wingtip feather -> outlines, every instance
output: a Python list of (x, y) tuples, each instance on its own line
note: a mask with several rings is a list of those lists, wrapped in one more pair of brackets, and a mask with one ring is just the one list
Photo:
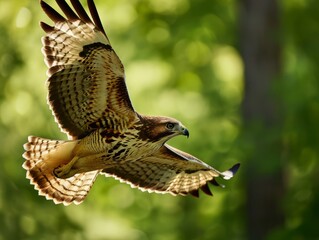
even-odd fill
[(207, 184), (206, 184), (201, 187), (200, 188), (204, 193), (210, 196), (214, 196), (213, 195), (209, 188)]
[(199, 192), (197, 188), (196, 190), (194, 190), (188, 193), (190, 194), (194, 197), (199, 198)]
[(47, 33), (49, 33), (53, 31), (54, 29), (54, 27), (47, 24), (41, 21), (40, 23), (40, 27)]
[(52, 21), (56, 23), (57, 22), (63, 22), (67, 20), (60, 14), (55, 10), (48, 4), (45, 2), (41, 0), (40, 3), (41, 6), (43, 10)]
[(231, 179), (236, 173), (238, 170), (240, 166), (240, 163), (238, 163), (236, 164), (228, 170), (222, 173), (224, 179), (227, 180)]

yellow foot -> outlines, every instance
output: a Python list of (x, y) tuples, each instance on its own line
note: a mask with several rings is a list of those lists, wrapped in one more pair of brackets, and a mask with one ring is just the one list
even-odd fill
[(70, 162), (65, 165), (61, 166), (58, 167), (53, 170), (54, 175), (59, 178), (68, 178), (72, 176), (76, 173), (76, 170), (72, 168), (74, 164), (78, 158), (76, 157), (70, 161)]
[(64, 165), (59, 167), (58, 167), (53, 170), (54, 175), (59, 178), (68, 178), (68, 173), (70, 172), (70, 168), (69, 170), (68, 165)]

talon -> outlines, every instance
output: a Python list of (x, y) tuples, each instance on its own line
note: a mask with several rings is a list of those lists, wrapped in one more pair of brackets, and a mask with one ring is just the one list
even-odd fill
[(78, 172), (76, 171), (78, 170), (74, 169), (74, 165), (78, 159), (78, 157), (74, 157), (71, 161), (64, 165), (61, 165), (54, 169), (53, 172), (53, 173), (56, 177), (65, 179), (71, 177)]
[(66, 165), (62, 166), (60, 166), (56, 168), (53, 171), (53, 175), (54, 173), (55, 177), (60, 178), (65, 178), (63, 179), (70, 177), (69, 174), (70, 176), (70, 168)]
[(63, 175), (63, 168), (62, 170), (63, 166), (60, 166), (58, 167), (53, 170), (53, 175), (54, 173), (55, 177), (61, 178)]

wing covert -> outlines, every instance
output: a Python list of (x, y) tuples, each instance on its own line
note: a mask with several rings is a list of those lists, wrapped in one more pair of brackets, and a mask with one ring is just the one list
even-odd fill
[(239, 167), (239, 164), (224, 172), (220, 172), (194, 157), (177, 149), (165, 144), (159, 151), (151, 156), (133, 161), (126, 161), (116, 166), (102, 170), (106, 175), (110, 175), (118, 179), (123, 182), (129, 183), (132, 187), (136, 187), (142, 190), (150, 192), (167, 193), (174, 195), (185, 195), (190, 194), (197, 197), (199, 196), (198, 190), (201, 189), (205, 194), (212, 195), (207, 183), (219, 186), (216, 180), (216, 178), (220, 176), (226, 179), (230, 178), (235, 174)]
[(88, 4), (93, 21), (90, 18), (78, 0), (71, 0), (75, 13), (71, 8), (64, 0), (56, 0), (59, 6), (67, 18), (65, 18), (57, 12), (45, 2), (41, 1), (41, 5), (46, 14), (52, 19), (55, 25), (51, 26), (45, 23), (40, 23), (46, 34), (42, 39), (43, 46), (42, 51), (45, 57), (45, 61), (49, 69), (47, 73), (49, 77), (47, 82), (49, 91), (48, 94), (48, 101), (51, 109), (61, 129), (69, 135), (69, 137), (75, 139), (86, 135), (98, 127), (105, 127), (119, 130), (127, 128), (136, 118), (136, 114), (130, 100), (125, 82), (124, 68), (120, 60), (111, 46), (102, 25), (94, 4), (93, 0), (88, 0)]

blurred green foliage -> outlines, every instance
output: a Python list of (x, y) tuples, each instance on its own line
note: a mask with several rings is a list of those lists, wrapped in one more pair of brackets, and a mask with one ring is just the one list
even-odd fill
[[(22, 167), (23, 144), (29, 135), (60, 139), (66, 138), (59, 130), (46, 103), (45, 67), (40, 49), (42, 33), (38, 24), (41, 19), (50, 22), (41, 10), (38, 1), (30, 0), (12, 1), (0, 0), (0, 157), (1, 161), (0, 176), (0, 240), (17, 239), (63, 239), (72, 240), (93, 239), (143, 240), (210, 239), (246, 239), (251, 226), (246, 225), (246, 184), (244, 180), (249, 171), (239, 171), (235, 178), (225, 184), (226, 188), (213, 188), (214, 198), (202, 195), (199, 199), (188, 197), (177, 197), (144, 193), (111, 179), (100, 176), (83, 204), (64, 207), (41, 198), (25, 178), (25, 171)], [(179, 138), (172, 140), (171, 144), (192, 154), (221, 170), (226, 169), (236, 162), (241, 162), (244, 169), (247, 156), (254, 150), (253, 142), (248, 144), (242, 136), (241, 101), (243, 97), (243, 64), (238, 50), (238, 3), (233, 0), (174, 0), (95, 0), (96, 4), (112, 44), (126, 68), (127, 84), (134, 107), (140, 113), (177, 117), (187, 126), (191, 134), (190, 140)], [(286, 0), (281, 2), (281, 18), (282, 22), (281, 41), (284, 56), (282, 62), (283, 72), (275, 89), (277, 99), (283, 106), (281, 114), (284, 129), (277, 129), (283, 142), (282, 155), (287, 189), (282, 205), (285, 215), (285, 225), (269, 234), (269, 239), (318, 239), (319, 191), (318, 145), (319, 141), (319, 88), (317, 64), (319, 60), (318, 30), (317, 26), (319, 2), (300, 0)]]

